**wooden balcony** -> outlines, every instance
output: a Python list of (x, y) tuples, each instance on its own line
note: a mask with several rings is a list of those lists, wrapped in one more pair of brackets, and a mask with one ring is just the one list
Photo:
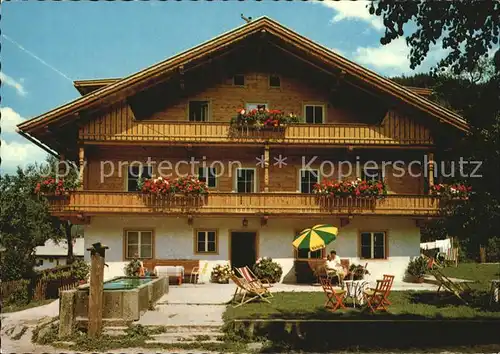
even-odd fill
[(308, 194), (290, 193), (256, 193), (248, 194), (226, 193), (212, 193), (204, 197), (194, 198), (175, 196), (168, 199), (159, 198), (155, 196), (126, 192), (88, 191), (78, 191), (70, 194), (67, 198), (50, 200), (50, 207), (52, 214), (60, 216), (68, 216), (81, 214), (87, 216), (101, 214), (168, 214), (177, 215), (181, 214), (232, 215), (279, 215), (302, 216), (353, 215), (391, 215), (414, 216), (439, 216), (439, 199), (423, 195), (389, 195), (382, 199), (366, 198), (326, 198)]
[(140, 141), (149, 143), (190, 144), (213, 144), (217, 143), (234, 144), (246, 144), (263, 143), (287, 145), (368, 145), (399, 146), (432, 146), (433, 142), (428, 130), (415, 124), (409, 125), (366, 125), (344, 124), (297, 124), (274, 130), (258, 130), (246, 128), (233, 128), (228, 123), (208, 122), (203, 123), (172, 121), (158, 122), (149, 121), (145, 122), (133, 122), (127, 129), (117, 130), (112, 127), (102, 129), (98, 126), (86, 127), (80, 130), (79, 138), (88, 143), (113, 143), (135, 141)]

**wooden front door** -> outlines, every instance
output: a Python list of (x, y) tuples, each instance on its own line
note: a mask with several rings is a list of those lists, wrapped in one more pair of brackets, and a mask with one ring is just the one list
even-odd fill
[(257, 236), (255, 232), (231, 232), (231, 238), (230, 259), (232, 267), (242, 267), (247, 266), (251, 267), (255, 264), (257, 255)]

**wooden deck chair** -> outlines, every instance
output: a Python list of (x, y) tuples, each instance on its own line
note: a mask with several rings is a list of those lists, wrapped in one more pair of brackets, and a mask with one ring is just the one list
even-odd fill
[(260, 279), (252, 272), (248, 266), (244, 266), (246, 267), (235, 268), (240, 274), (249, 284), (258, 288), (264, 288), (266, 289), (272, 287), (272, 286), (268, 279)]
[(468, 304), (466, 300), (461, 296), (467, 290), (458, 283), (454, 282), (445, 275), (444, 275), (440, 269), (441, 268), (437, 262), (432, 258), (430, 258), (428, 264), (428, 270), (431, 275), (433, 275), (439, 284), (437, 292), (438, 294), (442, 287), (447, 290), (453, 294), (458, 298), (465, 304)]
[(372, 288), (364, 291), (363, 294), (366, 302), (372, 313), (383, 310), (387, 311), (386, 305), (388, 305), (387, 297), (390, 291), (391, 279), (385, 280), (377, 280), (376, 288)]
[[(235, 308), (243, 305), (252, 301), (260, 299), (268, 303), (271, 303), (266, 297), (272, 297), (272, 294), (264, 289), (259, 289), (252, 286), (247, 283), (244, 278), (239, 278), (231, 274), (230, 278), (236, 285), (236, 289), (232, 301), (232, 307)], [(239, 294), (241, 297), (241, 299), (238, 303), (237, 298)]]
[(343, 302), (346, 294), (346, 290), (340, 289), (335, 289), (331, 284), (330, 280), (325, 277), (320, 277), (320, 282), (322, 286), (324, 292), (327, 299), (324, 306), (332, 311), (336, 311), (340, 307), (346, 310), (346, 308)]
[(395, 276), (391, 275), (384, 274), (383, 276), (383, 280), (387, 280), (390, 281), (390, 284), (388, 288), (388, 292), (385, 298), (384, 297), (385, 304), (390, 305), (391, 305), (391, 303), (388, 299), (388, 297), (392, 288), (392, 287), (394, 280)]

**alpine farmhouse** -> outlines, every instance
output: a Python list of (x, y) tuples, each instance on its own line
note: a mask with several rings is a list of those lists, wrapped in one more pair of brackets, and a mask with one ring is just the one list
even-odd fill
[[(429, 90), (402, 86), (352, 62), (267, 17), (261, 17), (125, 78), (82, 80), (74, 83), (81, 97), (19, 125), (18, 130), (21, 135), (63, 160), (76, 162), (81, 186), (66, 197), (49, 199), (53, 215), (84, 225), (85, 249), (99, 241), (109, 247), (106, 256), (106, 277), (122, 275), (124, 265), (136, 255), (150, 268), (162, 264), (208, 265), (207, 276), (214, 264), (251, 265), (260, 257), (271, 257), (283, 266), (283, 280), (294, 282), (294, 259), (323, 257), (332, 249), (352, 263), (367, 265), (372, 278), (391, 273), (401, 280), (410, 259), (420, 254), (420, 228), (426, 221), (440, 216), (440, 199), (429, 194), (429, 187), (438, 182), (433, 173), (434, 162), (446, 159), (452, 142), (470, 129), (462, 117), (428, 100)], [(163, 197), (137, 190), (144, 181), (162, 176), (169, 181), (190, 173), (206, 184), (208, 194), (197, 196), (174, 195)], [(313, 192), (325, 178), (332, 184), (338, 183), (337, 172), (343, 172), (345, 180), (363, 179), (383, 183), (388, 195), (371, 196), (319, 195)], [(338, 238), (324, 250), (313, 252), (295, 252), (291, 243), (299, 230), (321, 223), (333, 224), (339, 228)], [(396, 175), (393, 165), (365, 167), (364, 162), (403, 161), (408, 172)], [(279, 117), (263, 124), (247, 124), (256, 111), (270, 117)], [(349, 170), (346, 161), (359, 166)]]

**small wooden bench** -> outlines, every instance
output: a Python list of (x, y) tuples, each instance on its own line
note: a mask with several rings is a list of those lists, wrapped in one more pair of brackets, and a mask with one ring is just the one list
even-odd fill
[[(194, 267), (199, 269), (200, 264), (200, 260), (186, 259), (154, 259), (150, 260), (143, 260), (143, 266), (152, 272), (156, 266), (180, 266), (184, 267), (184, 277), (189, 277), (193, 271)], [(178, 285), (181, 285), (183, 280), (181, 276), (177, 278)]]

